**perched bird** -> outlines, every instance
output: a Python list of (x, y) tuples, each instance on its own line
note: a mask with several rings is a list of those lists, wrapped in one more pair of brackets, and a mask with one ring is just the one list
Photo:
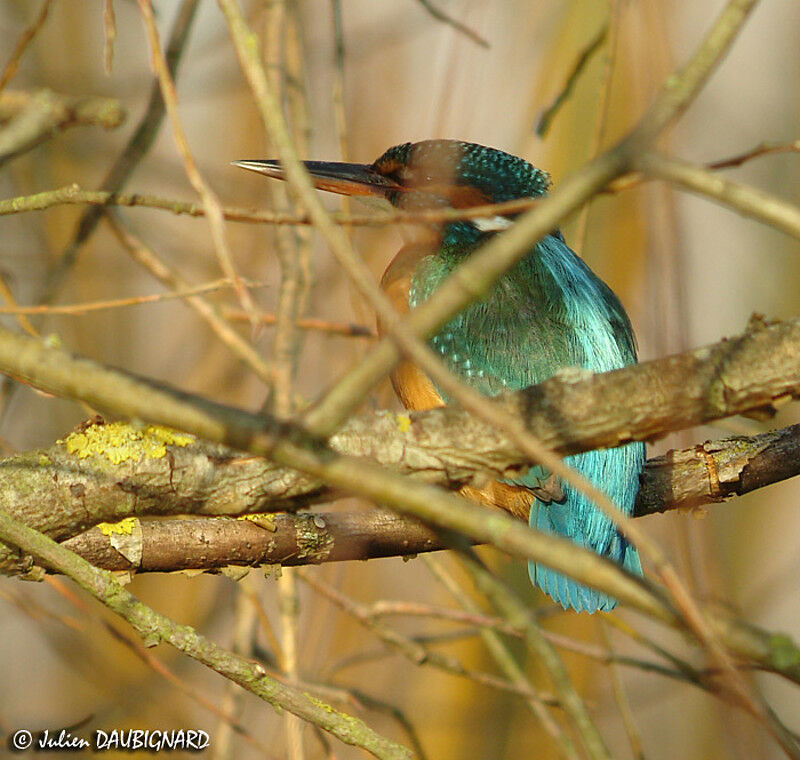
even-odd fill
[[(465, 309), (429, 340), (449, 368), (467, 384), (489, 396), (538, 384), (566, 366), (604, 372), (636, 362), (635, 342), (630, 321), (618, 298), (567, 245), (556, 229), (539, 242), (496, 283), (489, 294)], [(546, 195), (550, 182), (547, 173), (508, 153), (476, 144), (450, 140), (431, 140), (394, 146), (369, 165), (309, 161), (304, 163), (317, 188), (343, 194), (378, 196), (403, 209), (462, 208)], [(529, 519), (530, 525), (543, 533), (559, 535), (614, 561), (633, 573), (642, 574), (638, 554), (607, 518), (581, 493), (535, 466), (512, 479), (464, 489), (467, 495)], [(512, 224), (513, 215), (449, 222), (427, 229), (423, 237), (403, 247), (388, 266), (381, 284), (401, 313), (425, 301), (456, 267), (487, 240)], [(632, 512), (644, 458), (644, 445), (636, 442), (613, 450), (590, 451), (564, 460), (605, 491), (627, 515)], [(614, 608), (616, 600), (531, 561), (528, 572), (533, 583), (566, 608), (590, 612)], [(444, 404), (448, 400), (418, 368), (405, 362), (392, 375), (395, 390), (407, 409), (425, 409)], [(277, 161), (235, 161), (237, 165), (275, 178), (285, 177)]]

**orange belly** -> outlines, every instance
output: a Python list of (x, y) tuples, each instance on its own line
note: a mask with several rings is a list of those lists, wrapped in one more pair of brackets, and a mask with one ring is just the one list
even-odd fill
[[(420, 259), (430, 254), (431, 248), (429, 244), (412, 244), (406, 246), (395, 256), (383, 274), (381, 285), (399, 314), (405, 314), (409, 311), (408, 298), (412, 274)], [(395, 392), (405, 407), (410, 410), (426, 410), (445, 405), (444, 401), (429, 378), (413, 363), (402, 360), (391, 375), (391, 381)], [(471, 500), (504, 510), (527, 522), (531, 505), (535, 498), (531, 490), (497, 481), (491, 481), (482, 486), (468, 485), (461, 488), (460, 493)], [(385, 327), (379, 319), (378, 334), (385, 334)]]

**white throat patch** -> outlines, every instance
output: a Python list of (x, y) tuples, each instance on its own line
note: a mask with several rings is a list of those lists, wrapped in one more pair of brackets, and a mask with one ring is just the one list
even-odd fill
[(499, 231), (509, 228), (513, 223), (511, 219), (501, 215), (497, 215), (497, 216), (485, 218), (476, 218), (471, 220), (472, 225), (481, 232)]

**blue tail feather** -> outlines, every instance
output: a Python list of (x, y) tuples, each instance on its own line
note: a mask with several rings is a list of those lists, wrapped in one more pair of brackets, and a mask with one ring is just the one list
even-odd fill
[[(544, 534), (561, 536), (614, 561), (633, 574), (642, 575), (642, 569), (637, 552), (598, 508), (568, 484), (563, 484), (565, 498), (563, 502), (544, 503), (538, 500), (532, 505), (529, 524)], [(605, 490), (613, 501), (628, 515), (632, 512), (638, 486), (638, 474), (644, 461), (644, 444), (635, 443), (612, 450), (593, 451), (567, 458), (565, 462), (580, 471), (591, 481)], [(617, 603), (616, 599), (586, 586), (544, 566), (529, 561), (529, 574), (532, 582), (565, 608), (589, 612), (613, 609)]]

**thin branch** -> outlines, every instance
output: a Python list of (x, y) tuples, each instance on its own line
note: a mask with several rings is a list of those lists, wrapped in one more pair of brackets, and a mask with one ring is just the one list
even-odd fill
[[(595, 121), (588, 157), (593, 158), (600, 152), (607, 126), (610, 104), (611, 85), (613, 80), (617, 61), (618, 31), (620, 21), (618, 0), (608, 0), (608, 19), (606, 25), (606, 39), (602, 78), (595, 115)], [(591, 200), (581, 210), (575, 227), (574, 248), (580, 252), (584, 252), (589, 216), (592, 205)]]
[[(305, 317), (297, 320), (295, 324), (300, 329), (317, 331), (349, 337), (357, 337), (374, 339), (378, 336), (374, 328), (359, 324), (352, 323), (336, 322), (317, 318)], [(249, 321), (249, 317), (244, 311), (223, 306), (223, 313), (226, 319), (233, 321)], [(259, 312), (258, 317), (259, 324), (266, 325), (274, 325), (276, 321), (276, 316), (272, 314)]]
[(441, 22), (452, 27), (458, 32), (464, 35), (477, 44), (485, 48), (490, 48), (488, 41), (462, 22), (448, 15), (436, 7), (428, 0), (416, 0), (432, 17)]
[(488, 570), (471, 549), (462, 547), (459, 558), (475, 584), (500, 614), (514, 626), (523, 631), (526, 644), (547, 671), (557, 696), (589, 756), (595, 760), (611, 759), (609, 752), (583, 701), (571, 681), (563, 661), (552, 645), (547, 641), (538, 623), (529, 613), (528, 607), (499, 579)]
[(100, 126), (106, 130), (114, 129), (122, 124), (127, 115), (117, 99), (94, 97), (73, 97), (59, 94), (47, 89), (42, 89), (31, 92), (7, 91), (0, 94), (0, 123), (6, 122), (0, 132), (0, 167), (9, 160), (32, 149), (65, 129), (76, 126)]
[(614, 654), (611, 639), (605, 621), (600, 617), (598, 624), (603, 641), (606, 650), (615, 701), (627, 735), (631, 753), (636, 760), (645, 760), (645, 755), (642, 740), (624, 683), (619, 672), (618, 659)]
[[(5, 277), (5, 273), (0, 273), (0, 297), (9, 306), (0, 307), (0, 313), (10, 313), (15, 315), (17, 324), (29, 335), (35, 338), (39, 337), (38, 333), (23, 311), (19, 311), (25, 307), (19, 307), (12, 291), (7, 284)], [(4, 387), (2, 393), (5, 393), (7, 389)], [(7, 385), (4, 381), (3, 386)]]
[[(26, 196), (20, 196), (0, 201), (0, 216), (43, 210), (63, 205), (117, 206), (151, 208), (168, 211), (174, 214), (195, 217), (205, 217), (205, 210), (201, 204), (159, 197), (148, 194), (82, 190), (76, 183), (62, 187)], [(330, 218), (334, 223), (347, 226), (365, 226), (376, 227), (407, 223), (430, 224), (515, 213), (533, 208), (541, 201), (534, 198), (524, 198), (497, 204), (490, 204), (462, 209), (448, 208), (413, 211), (397, 211), (363, 214), (331, 213)], [(223, 207), (223, 216), (228, 221), (263, 224), (288, 225), (311, 225), (309, 214), (265, 211), (235, 207)]]
[(581, 50), (560, 90), (549, 106), (544, 109), (540, 115), (535, 126), (535, 133), (541, 138), (546, 136), (554, 119), (571, 94), (578, 80), (589, 62), (606, 40), (609, 32), (609, 27), (614, 19), (609, 19), (585, 47)]
[[(53, 305), (21, 306), (14, 302), (10, 291), (0, 278), (0, 297), (13, 304), (8, 306), (0, 306), (0, 314), (8, 314), (20, 317), (27, 315), (62, 316), (81, 316), (92, 312), (187, 298), (192, 296), (210, 293), (232, 287), (230, 280), (224, 279), (193, 287), (169, 292), (98, 301)], [(358, 324), (332, 321), (310, 317), (298, 319), (295, 325), (300, 329), (311, 330), (351, 337), (376, 338), (377, 334), (373, 328)], [(236, 322), (249, 321), (249, 316), (241, 309), (223, 306), (221, 311), (225, 320)], [(274, 314), (259, 312), (258, 321), (260, 325), (270, 326), (275, 324), (277, 318)], [(244, 281), (249, 289), (259, 289), (267, 284), (263, 281), (249, 280), (245, 278)], [(28, 322), (20, 325), (30, 334), (34, 334)]]
[(44, 0), (37, 17), (22, 33), (18, 39), (13, 51), (0, 76), (0, 94), (8, 83), (14, 76), (19, 66), (21, 58), (28, 46), (45, 23), (53, 0)]
[(166, 113), (172, 126), (175, 144), (182, 158), (187, 178), (200, 197), (205, 210), (218, 262), (223, 273), (234, 282), (239, 301), (246, 312), (253, 315), (253, 324), (257, 324), (254, 307), (250, 296), (235, 268), (224, 230), (222, 208), (219, 199), (200, 173), (189, 146), (179, 113), (175, 84), (162, 49), (150, 0), (136, 0), (145, 25), (151, 56), (151, 65), (158, 79)]
[[(69, 540), (68, 547), (104, 569), (143, 572), (165, 572), (193, 569), (215, 570), (231, 565), (297, 565), (411, 555), (448, 548), (435, 532), (414, 520), (381, 510), (336, 513), (278, 514), (264, 520), (227, 520), (219, 518), (141, 522), (141, 551), (134, 552), (135, 563), (115, 549), (114, 536), (95, 528)], [(800, 424), (750, 439), (737, 437), (677, 451), (649, 460), (644, 470), (637, 508), (638, 516), (677, 509), (686, 510), (713, 503), (800, 474)], [(189, 493), (181, 486), (180, 476), (193, 480), (192, 467), (208, 472), (206, 457), (188, 458), (177, 453), (172, 468), (181, 474), (177, 479), (165, 467), (160, 479), (175, 486), (175, 500), (161, 506), (178, 514), (189, 498), (213, 511), (224, 506), (213, 497), (257, 480), (270, 466), (241, 456), (215, 468), (216, 479), (204, 482), (208, 489)], [(277, 477), (264, 477), (264, 484), (276, 484), (273, 493), (251, 491), (250, 497), (263, 511), (294, 507), (296, 503), (284, 497), (289, 472)], [(155, 488), (160, 480), (151, 471), (143, 474)], [(91, 512), (92, 493), (88, 485), (84, 497)], [(318, 493), (318, 499), (335, 499), (335, 493)], [(153, 513), (145, 507), (136, 512), (143, 516)], [(315, 483), (307, 482), (311, 499)], [(208, 492), (211, 504), (202, 501)], [(7, 469), (7, 463), (0, 461), (0, 469)], [(302, 487), (302, 479), (297, 475), (298, 487)], [(108, 520), (121, 517), (118, 511)], [(243, 499), (239, 507), (248, 508)]]
[[(164, 293), (159, 293), (106, 300), (54, 305), (46, 304), (31, 306), (10, 305), (0, 307), (0, 314), (22, 315), (61, 316), (80, 316), (98, 311), (155, 303), (211, 293), (232, 287), (232, 282), (228, 279), (224, 278), (204, 284)], [(248, 281), (247, 285), (251, 288), (258, 288), (267, 287), (268, 283), (264, 281)], [(269, 322), (269, 315), (262, 315), (262, 320)], [(7, 300), (7, 294), (4, 289), (0, 294)], [(237, 312), (237, 317), (241, 316), (242, 312)]]
[[(194, 295), (186, 298), (184, 302), (200, 316), (226, 348), (258, 377), (267, 384), (270, 379), (270, 371), (266, 363), (252, 345), (234, 330), (222, 314), (222, 310), (212, 302), (200, 295)], [(110, 216), (109, 220), (115, 236), (135, 262), (142, 266), (164, 285), (174, 290), (188, 290), (190, 286), (177, 271), (161, 260), (156, 253), (125, 227), (117, 217)], [(232, 285), (238, 294), (245, 283), (237, 275)], [(254, 313), (255, 307), (252, 303), (249, 314)]]
[[(294, 393), (301, 337), (295, 321), (305, 310), (310, 282), (311, 238), (309, 229), (276, 227), (275, 232), (280, 275), (276, 320), (271, 353), (269, 394), (261, 407), (280, 418), (290, 418), (294, 412)], [(302, 29), (297, 4), (281, 2), (267, 6), (265, 17), (265, 63), (271, 70), (275, 90), (286, 107), (292, 126), (293, 143), (305, 154), (308, 149), (309, 109), (304, 56), (301, 46)], [(288, 568), (278, 579), (278, 603), (282, 650), (281, 669), (291, 683), (298, 684), (300, 676), (298, 650), (300, 601), (294, 569)], [(304, 760), (306, 756), (302, 722), (295, 716), (287, 714), (284, 720), (289, 760)], [(273, 202), (285, 193), (285, 189), (272, 182), (269, 189)], [(296, 87), (286, 88), (287, 77), (296, 82)]]
[[(509, 648), (493, 627), (482, 624), (479, 632), (487, 649), (508, 680), (533, 691), (530, 682)], [(527, 706), (538, 719), (545, 730), (559, 746), (564, 757), (570, 760), (576, 760), (580, 757), (574, 744), (559, 724), (550, 714), (541, 700), (534, 697), (527, 701)], [(425, 558), (425, 564), (437, 580), (439, 580), (456, 600), (465, 612), (473, 616), (479, 615), (481, 611), (478, 605), (443, 567), (442, 563), (437, 562), (432, 558)]]
[(800, 140), (796, 140), (790, 143), (778, 143), (764, 142), (755, 147), (745, 152), (729, 158), (719, 160), (706, 164), (706, 168), (710, 170), (719, 170), (738, 167), (754, 159), (767, 155), (790, 152), (795, 153), (800, 152)]
[(286, 685), (269, 676), (262, 666), (223, 650), (188, 626), (178, 624), (144, 605), (115, 580), (110, 573), (98, 569), (48, 538), (0, 511), (0, 539), (37, 558), (40, 562), (69, 576), (91, 595), (129, 623), (148, 646), (166, 643), (238, 684), (276, 708), (287, 710), (331, 733), (344, 742), (365, 749), (376, 757), (394, 760), (410, 759), (410, 752), (405, 748), (375, 733), (359, 719), (343, 713), (299, 690)]
[[(253, 659), (255, 655), (256, 624), (258, 617), (258, 604), (253, 602), (254, 590), (258, 580), (251, 575), (237, 583), (232, 624), (232, 652), (244, 658)], [(234, 756), (234, 739), (238, 722), (242, 719), (247, 692), (238, 688), (234, 681), (229, 681), (220, 701), (222, 713), (217, 723), (214, 734), (215, 740), (211, 749), (209, 760), (231, 760)]]
[(762, 190), (721, 178), (708, 169), (685, 162), (679, 159), (648, 152), (637, 160), (638, 166), (651, 177), (668, 181), (696, 194), (707, 197), (737, 211), (740, 215), (749, 217), (769, 225), (795, 238), (800, 240), (800, 209), (795, 205)]
[[(154, 77), (147, 107), (131, 137), (105, 177), (99, 192), (110, 198), (122, 187), (149, 150), (158, 132), (165, 113), (165, 108), (158, 79)], [(103, 214), (105, 203), (100, 203), (97, 207), (88, 209), (82, 213), (73, 237), (62, 253), (50, 273), (41, 300), (48, 302), (52, 301), (65, 275), (72, 266), (82, 245), (90, 238)], [(175, 79), (190, 32), (199, 0), (182, 0), (171, 31), (166, 51), (167, 67), (171, 77)]]
[(117, 28), (113, 0), (104, 0), (103, 15), (104, 39), (104, 68), (106, 75), (110, 75), (112, 71), (114, 49), (114, 45), (117, 35)]

